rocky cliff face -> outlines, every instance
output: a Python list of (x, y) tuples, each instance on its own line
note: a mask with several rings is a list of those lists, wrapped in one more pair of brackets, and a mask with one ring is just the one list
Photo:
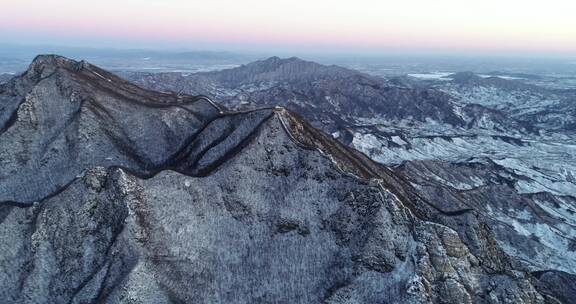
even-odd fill
[(0, 73), (0, 84), (6, 82), (14, 76), (10, 74), (6, 74)]
[(564, 276), (542, 281), (520, 268), (501, 249), (484, 219), (471, 209), (448, 208), (419, 194), (404, 178), (317, 130), (287, 110), (276, 108), (232, 113), (206, 98), (146, 91), (92, 65), (55, 56), (39, 56), (26, 73), (0, 86), (0, 240), (0, 296), (4, 303), (257, 303), (445, 303), (538, 303), (567, 295), (566, 290), (556, 290), (551, 282)]

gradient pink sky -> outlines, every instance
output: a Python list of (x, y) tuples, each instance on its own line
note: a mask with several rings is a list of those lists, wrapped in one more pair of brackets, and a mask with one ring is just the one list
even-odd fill
[(304, 0), (235, 1), (229, 0), (192, 1), (176, 0), (59, 0), (20, 0), (2, 4), (0, 15), (0, 42), (32, 43), (47, 43), (94, 46), (147, 46), (163, 48), (178, 47), (194, 47), (198, 45), (250, 49), (281, 47), (312, 49), (383, 50), (392, 49), (510, 51), (567, 53), (576, 52), (576, 1), (560, 0), (535, 1), (529, 0), (489, 0), (477, 1), (455, 0), (405, 0), (385, 1), (363, 0), (346, 1)]

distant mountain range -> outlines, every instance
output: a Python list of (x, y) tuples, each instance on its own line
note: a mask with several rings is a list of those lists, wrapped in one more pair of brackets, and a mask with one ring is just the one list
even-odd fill
[(7, 72), (18, 73), (25, 70), (32, 59), (39, 53), (47, 53), (62, 54), (70, 58), (89, 60), (109, 69), (130, 71), (134, 70), (139, 71), (201, 71), (208, 67), (223, 68), (237, 65), (255, 60), (253, 55), (222, 51), (184, 50), (182, 51), (174, 50), (125, 49), (105, 48), (72, 47), (43, 45), (36, 46), (5, 44), (0, 44), (0, 73)]
[[(323, 122), (325, 130), (336, 131), (350, 126), (360, 120), (373, 121), (380, 119), (402, 123), (433, 121), (453, 126), (470, 127), (480, 124), (487, 124), (491, 127), (499, 126), (520, 131), (527, 128), (517, 123), (504, 118), (502, 113), (478, 104), (470, 106), (458, 104), (454, 97), (437, 90), (433, 90), (416, 86), (406, 86), (397, 83), (396, 79), (388, 80), (335, 66), (326, 66), (301, 60), (297, 58), (283, 59), (275, 57), (236, 68), (222, 71), (184, 75), (177, 73), (162, 73), (158, 74), (132, 73), (124, 76), (144, 86), (160, 90), (176, 91), (213, 96), (231, 107), (236, 107), (249, 105), (253, 107), (269, 104), (280, 104), (299, 112), (315, 123)], [(342, 118), (346, 122), (339, 122)]]

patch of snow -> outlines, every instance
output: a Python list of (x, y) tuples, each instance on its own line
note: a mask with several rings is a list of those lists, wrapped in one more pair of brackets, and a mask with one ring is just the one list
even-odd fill
[(510, 76), (500, 75), (491, 75), (481, 74), (477, 74), (477, 76), (484, 78), (489, 78), (494, 77), (503, 79), (508, 80), (523, 80), (524, 78)]
[(392, 136), (391, 138), (392, 142), (393, 142), (401, 146), (403, 146), (407, 144), (400, 136)]
[(337, 139), (338, 138), (340, 137), (340, 133), (341, 132), (337, 131), (333, 133), (332, 132), (332, 136)]
[(408, 74), (408, 76), (421, 79), (430, 80), (438, 80), (448, 81), (452, 80), (446, 77), (453, 74), (454, 73), (446, 72), (434, 72), (430, 73), (418, 73)]
[(94, 74), (103, 79), (109, 82), (111, 82), (111, 80), (103, 76), (95, 71), (93, 71)]

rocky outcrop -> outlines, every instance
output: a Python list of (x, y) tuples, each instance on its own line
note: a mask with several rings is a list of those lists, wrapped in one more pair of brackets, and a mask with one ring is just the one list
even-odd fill
[(576, 277), (573, 275), (558, 271), (544, 271), (533, 273), (539, 280), (536, 286), (548, 302), (555, 303), (572, 303), (576, 297), (576, 289), (574, 283), (576, 281)]
[(0, 73), (0, 84), (3, 83), (7, 82), (7, 81), (13, 77), (13, 75), (9, 74)]
[(228, 111), (207, 98), (147, 91), (87, 63), (54, 56), (39, 56), (25, 74), (0, 87), (0, 122), (3, 127), (0, 136), (0, 264), (0, 297), (6, 303), (321, 303), (543, 303), (545, 298), (536, 289), (537, 278), (520, 268), (502, 251), (485, 221), (470, 209), (450, 209), (419, 194), (403, 177), (319, 131), (283, 107), (239, 112)]

